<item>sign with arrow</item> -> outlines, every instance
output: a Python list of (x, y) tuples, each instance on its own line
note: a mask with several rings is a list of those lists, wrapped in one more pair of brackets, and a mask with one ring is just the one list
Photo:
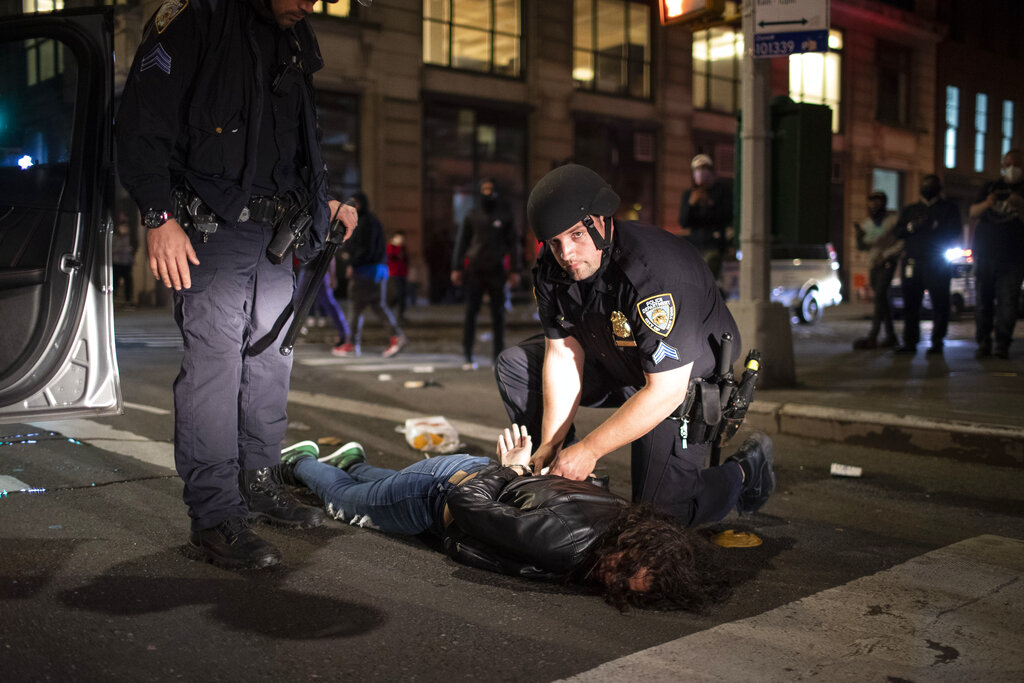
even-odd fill
[(760, 58), (785, 56), (796, 53), (809, 52), (822, 52), (828, 50), (829, 12), (829, 0), (755, 0), (754, 21), (754, 56)]

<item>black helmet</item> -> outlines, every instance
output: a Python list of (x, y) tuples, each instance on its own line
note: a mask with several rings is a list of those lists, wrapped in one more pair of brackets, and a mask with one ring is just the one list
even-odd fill
[(529, 222), (538, 240), (546, 241), (558, 235), (590, 215), (613, 216), (619, 205), (621, 199), (597, 173), (581, 165), (568, 164), (550, 171), (536, 184), (529, 196), (527, 210)]

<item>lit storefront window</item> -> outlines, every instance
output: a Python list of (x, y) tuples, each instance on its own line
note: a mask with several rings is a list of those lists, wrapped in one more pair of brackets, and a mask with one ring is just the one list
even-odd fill
[(829, 51), (797, 54), (789, 56), (789, 97), (795, 101), (829, 106), (832, 111), (832, 133), (839, 133), (841, 121), (841, 92), (843, 36), (840, 31), (832, 30), (829, 33)]

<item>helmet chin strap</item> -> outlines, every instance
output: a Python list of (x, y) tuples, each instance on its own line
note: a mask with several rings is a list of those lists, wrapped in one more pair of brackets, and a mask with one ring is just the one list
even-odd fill
[(602, 272), (608, 264), (612, 245), (612, 230), (611, 217), (605, 217), (604, 222), (608, 239), (603, 238), (597, 229), (592, 217), (588, 214), (583, 217), (582, 222), (590, 235), (596, 248), (602, 252), (601, 265), (599, 268), (598, 273)]

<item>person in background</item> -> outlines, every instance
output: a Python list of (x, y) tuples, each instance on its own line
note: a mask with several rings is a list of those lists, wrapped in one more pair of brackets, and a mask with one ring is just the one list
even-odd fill
[(1017, 310), (1024, 273), (1024, 152), (1013, 148), (1005, 154), (1001, 162), (1001, 179), (987, 183), (969, 210), (970, 218), (976, 221), (973, 238), (972, 251), (974, 255), (978, 297), (975, 316), (976, 358), (984, 358), (993, 354), (1000, 358), (1008, 358), (1017, 316)]
[[(338, 339), (332, 346), (332, 354), (337, 352), (349, 339), (351, 333), (350, 328), (344, 313), (334, 294), (334, 289), (331, 283), (331, 271), (335, 267), (332, 261), (329, 271), (324, 273), (313, 304), (320, 313), (325, 315), (330, 319), (338, 334)], [(306, 288), (313, 276), (313, 266), (300, 266), (293, 302), (296, 309)]]
[[(880, 190), (875, 190), (868, 195), (868, 216), (856, 226), (858, 248), (869, 252), (870, 265), (869, 282), (873, 295), (873, 318), (868, 336), (854, 340), (853, 348), (858, 350), (895, 347), (898, 342), (895, 331), (889, 297), (889, 290), (893, 274), (903, 248), (903, 243), (894, 235), (898, 217), (896, 211), (886, 211), (887, 195)], [(880, 343), (877, 339), (878, 333), (884, 328), (884, 336)]]
[(388, 273), (386, 262), (386, 242), (383, 228), (378, 218), (371, 212), (368, 196), (362, 192), (356, 192), (348, 201), (356, 207), (359, 217), (358, 224), (350, 239), (342, 247), (342, 258), (346, 264), (346, 275), (348, 279), (348, 297), (351, 302), (352, 321), (355, 326), (354, 341), (349, 341), (332, 351), (333, 355), (341, 356), (360, 355), (366, 307), (372, 309), (388, 330), (390, 342), (381, 355), (386, 358), (394, 356), (406, 345), (407, 339), (385, 302)]
[(485, 294), (489, 299), (493, 335), (491, 356), (495, 359), (504, 348), (506, 286), (515, 287), (519, 283), (520, 255), (518, 235), (511, 210), (497, 192), (493, 180), (485, 179), (480, 183), (479, 192), (470, 211), (465, 217), (457, 233), (451, 261), (451, 283), (457, 287), (464, 286), (465, 310), (463, 330), (464, 369), (471, 370), (477, 368), (474, 358), (474, 347), (478, 314)]
[(902, 345), (896, 348), (896, 354), (914, 355), (920, 336), (921, 309), (925, 290), (930, 293), (933, 316), (931, 343), (927, 354), (942, 355), (950, 314), (950, 289), (951, 267), (946, 257), (946, 250), (962, 246), (962, 224), (959, 210), (955, 204), (941, 196), (941, 182), (937, 175), (929, 174), (921, 179), (920, 200), (903, 208), (897, 221), (895, 236), (904, 241), (901, 280), (904, 302), (904, 332)]
[(706, 154), (697, 154), (691, 161), (693, 186), (683, 193), (679, 217), (679, 223), (686, 237), (702, 254), (716, 281), (720, 276), (722, 262), (732, 247), (733, 198), (731, 185), (726, 181), (716, 178), (712, 158)]
[(399, 230), (392, 235), (386, 247), (386, 255), (389, 274), (388, 280), (389, 286), (388, 306), (396, 313), (399, 325), (404, 325), (409, 296), (408, 287), (409, 255), (405, 242), (405, 231)]
[(133, 243), (131, 232), (131, 227), (126, 214), (122, 212), (119, 217), (112, 241), (112, 260), (113, 294), (115, 299), (120, 285), (123, 281), (124, 288), (125, 302), (130, 308), (134, 302), (134, 294), (132, 270), (134, 266), (136, 247)]

